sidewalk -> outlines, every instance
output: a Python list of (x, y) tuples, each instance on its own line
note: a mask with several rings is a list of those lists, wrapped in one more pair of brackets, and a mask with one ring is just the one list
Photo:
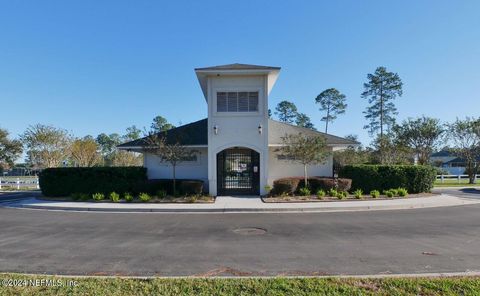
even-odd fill
[(349, 201), (331, 202), (274, 203), (263, 203), (259, 197), (236, 197), (222, 196), (217, 198), (215, 203), (205, 204), (154, 204), (132, 203), (105, 203), (83, 202), (66, 202), (39, 200), (35, 198), (26, 199), (9, 203), (3, 204), (3, 206), (14, 208), (41, 209), (46, 210), (90, 211), (113, 212), (152, 212), (175, 213), (234, 213), (257, 212), (335, 212), (356, 211), (409, 209), (456, 206), (474, 204), (480, 204), (480, 199), (475, 199), (458, 197), (450, 195), (443, 194), (437, 196), (388, 200)]

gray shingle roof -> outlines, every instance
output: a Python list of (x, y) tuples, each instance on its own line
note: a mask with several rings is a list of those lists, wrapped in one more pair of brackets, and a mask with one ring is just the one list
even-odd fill
[[(177, 142), (187, 146), (208, 145), (208, 119), (206, 118), (201, 120), (178, 127), (161, 133), (162, 135), (166, 136), (167, 143), (173, 144)], [(281, 122), (269, 119), (268, 140), (269, 144), (282, 144), (282, 137), (286, 134), (295, 134), (302, 133), (306, 135), (317, 136), (325, 136), (327, 144), (332, 145), (356, 145), (360, 143), (353, 141), (347, 139), (301, 127), (296, 126)], [(146, 144), (145, 138), (141, 138), (136, 140), (119, 145), (118, 148), (123, 148), (140, 147)]]
[(212, 70), (279, 70), (282, 68), (278, 67), (265, 66), (246, 64), (235, 63), (233, 64), (221, 65), (209, 67), (200, 68), (196, 68), (195, 71)]
[(268, 142), (270, 145), (275, 144), (282, 144), (282, 138), (287, 134), (296, 134), (300, 133), (311, 136), (324, 136), (326, 139), (326, 143), (330, 145), (358, 145), (358, 142), (347, 139), (329, 134), (324, 133), (309, 129), (308, 128), (300, 127), (285, 123), (269, 119), (269, 127)]
[[(207, 118), (171, 129), (165, 132), (161, 132), (159, 135), (166, 136), (166, 142), (170, 144), (175, 144), (177, 141), (183, 145), (196, 145), (208, 145), (208, 123)], [(119, 148), (136, 147), (140, 147), (146, 145), (146, 137), (139, 139), (116, 146)]]

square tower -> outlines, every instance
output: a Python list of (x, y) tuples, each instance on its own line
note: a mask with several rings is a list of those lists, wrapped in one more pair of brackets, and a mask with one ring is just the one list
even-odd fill
[(260, 194), (265, 194), (264, 188), (267, 183), (268, 161), (268, 96), (279, 74), (280, 68), (274, 67), (239, 64), (227, 65), (195, 69), (199, 82), (208, 105), (208, 168), (209, 190), (211, 195)]

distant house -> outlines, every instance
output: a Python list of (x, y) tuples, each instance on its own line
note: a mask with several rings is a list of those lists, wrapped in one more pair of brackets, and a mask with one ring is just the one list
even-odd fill
[[(431, 164), (437, 167), (441, 168), (447, 172), (452, 175), (460, 175), (465, 174), (466, 166), (466, 162), (464, 158), (459, 157), (450, 151), (448, 150), (442, 150), (431, 155), (430, 160)], [(480, 162), (480, 158), (476, 160)]]
[[(278, 147), (282, 145), (282, 137), (288, 134), (299, 134), (324, 136), (328, 147), (331, 151), (343, 149), (359, 143), (344, 138), (272, 120), (268, 116), (268, 96), (276, 81), (280, 71), (279, 67), (238, 64), (227, 65), (195, 69), (208, 109), (208, 118), (181, 126), (159, 134), (169, 143), (179, 143), (197, 151), (196, 156), (179, 164), (176, 171), (178, 178), (203, 180), (211, 195), (234, 195), (243, 194), (252, 195), (265, 194), (265, 185), (271, 185), (278, 178), (303, 175), (303, 166), (292, 162), (278, 154)], [(144, 153), (144, 163), (150, 179), (172, 178), (172, 169), (168, 163), (162, 163), (158, 157), (143, 150), (147, 140), (144, 138), (119, 145), (119, 149), (134, 151)], [(332, 176), (333, 160), (331, 155), (324, 164), (309, 167), (309, 174), (319, 176)], [(196, 112), (187, 106), (181, 106), (190, 112)]]

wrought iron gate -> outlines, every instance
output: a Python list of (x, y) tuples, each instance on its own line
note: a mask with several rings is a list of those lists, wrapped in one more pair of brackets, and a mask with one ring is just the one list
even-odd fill
[(224, 150), (217, 154), (217, 191), (218, 195), (259, 195), (259, 178), (260, 174), (259, 157), (259, 153), (253, 150), (244, 148), (234, 148)]

